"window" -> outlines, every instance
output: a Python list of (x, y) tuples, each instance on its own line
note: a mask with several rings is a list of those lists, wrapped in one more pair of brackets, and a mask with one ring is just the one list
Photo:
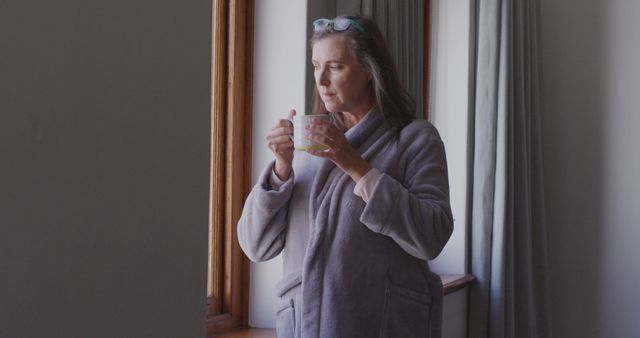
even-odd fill
[(468, 171), (469, 157), (469, 100), (470, 66), (473, 59), (471, 45), (472, 41), (471, 22), (473, 15), (473, 2), (469, 0), (430, 0), (429, 26), (430, 32), (426, 37), (430, 40), (429, 63), (429, 119), (437, 128), (445, 144), (449, 173), (450, 199), (454, 220), (454, 232), (442, 253), (431, 264), (433, 271), (442, 274), (465, 274), (467, 270), (467, 231)]
[(253, 0), (213, 0), (212, 67), (212, 151), (209, 264), (207, 304), (207, 336), (226, 331), (246, 324), (248, 264), (241, 251), (236, 238), (235, 225), (239, 219), (244, 201), (250, 189), (251, 169), (251, 138), (252, 90)]

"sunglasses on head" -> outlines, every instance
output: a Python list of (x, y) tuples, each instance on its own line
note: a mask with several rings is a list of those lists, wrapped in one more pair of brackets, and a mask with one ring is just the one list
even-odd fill
[(313, 32), (319, 32), (323, 31), (331, 27), (335, 31), (339, 32), (346, 31), (349, 27), (353, 27), (361, 33), (365, 33), (364, 28), (356, 21), (352, 19), (345, 17), (340, 17), (332, 20), (324, 18), (318, 19), (313, 22)]

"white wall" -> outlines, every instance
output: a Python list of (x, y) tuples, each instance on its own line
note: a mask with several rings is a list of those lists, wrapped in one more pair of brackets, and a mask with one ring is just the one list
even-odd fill
[[(265, 143), (265, 135), (280, 118), (286, 118), (290, 109), (296, 109), (299, 114), (305, 113), (305, 68), (308, 46), (306, 41), (307, 21), (306, 1), (292, 0), (261, 0), (255, 2), (254, 90), (253, 153), (253, 182), (255, 183), (259, 174), (273, 158)], [(251, 264), (249, 325), (255, 327), (273, 327), (275, 323), (273, 308), (275, 304), (275, 283), (281, 279), (282, 265), (281, 257), (279, 256), (266, 263)]]
[(206, 272), (210, 155), (211, 1), (202, 0), (175, 2), (143, 0), (111, 1), (84, 1), (80, 0), (34, 1), (12, 0), (0, 2), (0, 222), (0, 337), (21, 338), (203, 337), (205, 333)]
[(613, 337), (629, 338), (640, 337), (640, 269), (637, 261), (640, 256), (640, 149), (640, 114), (638, 100), (640, 92), (640, 19), (640, 2), (620, 0), (599, 1), (593, 0), (543, 0), (542, 4), (543, 100), (545, 181), (551, 272), (553, 336), (566, 338)]
[(433, 271), (443, 274), (466, 274), (466, 242), (467, 184), (469, 96), (470, 30), (471, 0), (432, 0), (430, 4), (431, 20), (431, 64), (430, 103), (430, 120), (438, 129), (445, 145), (449, 175), (451, 205), (454, 218), (454, 231), (444, 250), (431, 264)]

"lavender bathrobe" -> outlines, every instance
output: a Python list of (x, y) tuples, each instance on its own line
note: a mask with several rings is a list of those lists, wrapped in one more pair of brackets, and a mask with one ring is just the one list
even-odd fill
[(381, 172), (382, 176), (366, 203), (353, 192), (355, 182), (330, 161), (295, 151), (292, 176), (275, 191), (269, 184), (272, 163), (265, 169), (247, 199), (238, 227), (238, 237), (242, 248), (251, 260), (258, 262), (270, 259), (282, 252), (284, 276), (277, 286), (276, 329), (279, 338), (364, 338), (381, 337), (404, 338), (423, 337), (440, 338), (442, 309), (442, 284), (438, 276), (430, 271), (427, 261), (437, 256), (451, 235), (453, 224), (449, 201), (448, 178), (444, 146), (435, 128), (425, 121), (414, 121), (403, 129), (396, 143), (380, 112), (374, 108), (355, 126), (346, 132), (346, 138), (362, 157)]

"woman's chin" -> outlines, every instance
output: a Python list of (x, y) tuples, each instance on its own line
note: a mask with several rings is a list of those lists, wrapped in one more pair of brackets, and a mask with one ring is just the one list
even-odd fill
[(336, 105), (328, 104), (325, 103), (325, 110), (326, 108), (327, 112), (334, 113), (341, 111), (340, 110)]

